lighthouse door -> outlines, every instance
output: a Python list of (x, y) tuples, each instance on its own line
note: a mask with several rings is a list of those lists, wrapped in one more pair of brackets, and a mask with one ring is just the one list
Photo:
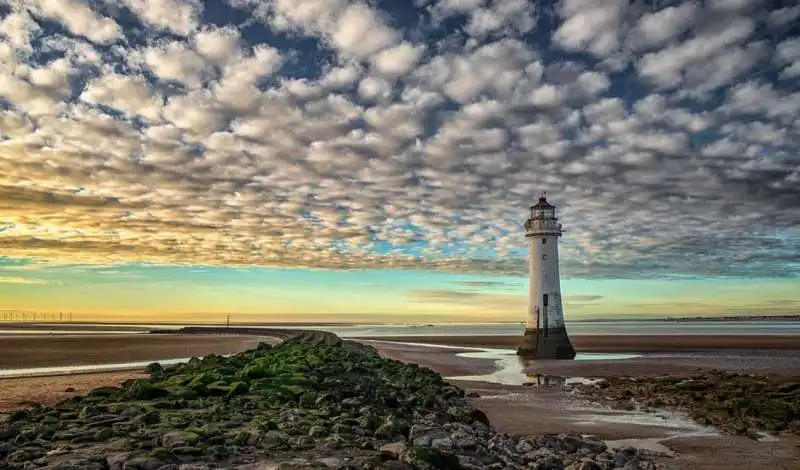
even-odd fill
[(543, 334), (545, 337), (549, 336), (548, 317), (548, 294), (543, 294), (543, 310), (542, 314), (543, 318), (542, 324)]

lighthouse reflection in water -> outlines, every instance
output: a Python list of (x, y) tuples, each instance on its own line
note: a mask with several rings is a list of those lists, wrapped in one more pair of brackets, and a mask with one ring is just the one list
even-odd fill
[[(483, 349), (476, 351), (465, 352), (456, 354), (460, 357), (480, 359), (494, 359), (496, 370), (489, 374), (451, 377), (447, 379), (494, 383), (506, 385), (521, 385), (544, 388), (563, 387), (580, 383), (590, 383), (594, 381), (583, 377), (564, 377), (542, 374), (536, 371), (537, 366), (551, 365), (547, 368), (552, 370), (552, 364), (562, 362), (558, 360), (545, 360), (525, 359), (517, 355), (515, 350), (495, 349)], [(636, 358), (642, 356), (634, 354), (602, 353), (578, 353), (574, 359), (580, 361), (603, 360), (623, 360)]]
[(566, 379), (563, 377), (541, 374), (534, 374), (532, 375), (528, 375), (528, 382), (522, 385), (537, 388), (547, 388), (564, 387), (566, 384)]

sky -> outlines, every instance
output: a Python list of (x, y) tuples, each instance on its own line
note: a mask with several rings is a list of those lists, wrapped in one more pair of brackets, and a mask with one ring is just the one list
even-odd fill
[(800, 4), (792, 0), (563, 0), (545, 3), (522, 0), (94, 0), (0, 0), (0, 310), (73, 311), (77, 320), (218, 321), (228, 314), (238, 321), (426, 322), (525, 321), (527, 286), (524, 220), (543, 190), (566, 229), (559, 246), (566, 319), (799, 313), (800, 305)]

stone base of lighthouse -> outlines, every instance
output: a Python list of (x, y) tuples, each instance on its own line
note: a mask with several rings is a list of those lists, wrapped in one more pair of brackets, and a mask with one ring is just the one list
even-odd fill
[(538, 329), (526, 329), (521, 341), (520, 345), (517, 350), (517, 355), (525, 359), (574, 359), (576, 354), (565, 328), (549, 329), (548, 335), (544, 337), (542, 330)]

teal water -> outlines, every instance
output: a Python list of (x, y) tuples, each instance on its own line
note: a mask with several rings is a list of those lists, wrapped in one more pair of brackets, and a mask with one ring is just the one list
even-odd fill
[[(743, 335), (800, 335), (800, 321), (782, 320), (728, 320), (656, 321), (611, 320), (607, 321), (566, 322), (569, 335), (684, 335), (688, 334), (709, 335), (724, 335), (728, 334)], [(400, 336), (456, 336), (517, 335), (522, 333), (524, 326), (520, 323), (453, 323), (449, 324), (417, 325), (356, 325), (292, 326), (286, 328), (325, 330), (346, 338)], [(144, 325), (120, 324), (72, 325), (62, 323), (58, 324), (29, 326), (23, 329), (10, 325), (4, 329), (0, 325), (0, 335), (35, 334), (112, 334), (131, 333), (144, 328), (157, 329), (168, 329), (186, 326), (203, 326), (196, 324), (154, 324)], [(264, 326), (274, 328), (279, 326), (274, 325)], [(247, 326), (259, 326), (255, 324)]]
[[(666, 321), (609, 321), (587, 322), (567, 322), (568, 333), (572, 335), (684, 335), (688, 334), (709, 335), (743, 334), (766, 335), (800, 335), (800, 321), (787, 321), (741, 320), (739, 321), (688, 321), (684, 322)], [(465, 324), (406, 326), (382, 325), (361, 325), (319, 328), (334, 332), (342, 337), (397, 336), (438, 336), (461, 335), (477, 336), (496, 335), (519, 335), (525, 330), (523, 324), (497, 324)]]

